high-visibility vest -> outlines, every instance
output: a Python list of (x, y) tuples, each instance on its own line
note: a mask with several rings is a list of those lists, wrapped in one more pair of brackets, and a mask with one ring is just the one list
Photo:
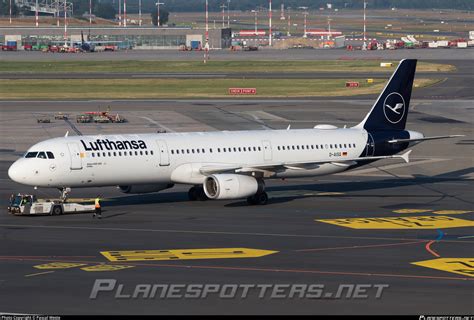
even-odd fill
[(96, 198), (95, 201), (95, 208), (100, 208), (100, 198)]

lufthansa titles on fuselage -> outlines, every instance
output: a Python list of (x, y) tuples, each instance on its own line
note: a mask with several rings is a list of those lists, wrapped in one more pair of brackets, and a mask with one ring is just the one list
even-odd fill
[(81, 142), (86, 152), (87, 151), (91, 151), (114, 150), (123, 150), (136, 149), (134, 150), (141, 149), (147, 149), (146, 143), (142, 140), (135, 140), (111, 141), (108, 139), (97, 139), (96, 141), (92, 142), (81, 140)]

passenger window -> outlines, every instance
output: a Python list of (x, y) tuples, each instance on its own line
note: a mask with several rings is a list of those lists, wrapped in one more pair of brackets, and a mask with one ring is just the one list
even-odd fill
[(259, 145), (258, 150), (259, 151), (261, 151), (261, 147)]
[(174, 150), (171, 150), (171, 154), (174, 154)]
[(256, 151), (256, 147), (253, 147), (253, 151)]
[(39, 152), (28, 152), (25, 156), (25, 158), (36, 158), (36, 157), (38, 153)]
[(120, 152), (117, 153), (119, 154), (117, 155), (122, 156), (122, 153)]
[(181, 149), (181, 153), (184, 154), (185, 153), (184, 149)]
[(95, 154), (93, 153), (91, 153), (92, 157), (95, 157)]
[(143, 155), (143, 151), (140, 151), (140, 155), (142, 156)]
[(151, 149), (150, 154), (151, 155), (153, 155), (153, 151)]
[(347, 146), (348, 145), (344, 144), (344, 148), (347, 148)]
[(210, 153), (214, 152), (212, 150), (212, 148), (209, 149)]
[(234, 146), (233, 151), (236, 152), (237, 150), (236, 146), (235, 148)]
[(238, 151), (241, 152), (241, 147), (238, 147)]
[(103, 152), (102, 156), (105, 157), (106, 157), (106, 152)]
[(217, 152), (220, 153), (221, 152), (220, 149), (221, 148), (217, 148)]
[(44, 159), (46, 159), (47, 158), (45, 152), (39, 152), (37, 156), (37, 158)]
[(194, 155), (195, 152), (194, 149), (191, 149), (191, 151)]
[(200, 153), (200, 149), (196, 149), (196, 152), (199, 153)]
[(47, 152), (47, 155), (49, 159), (54, 159), (55, 158), (52, 152)]
[(203, 153), (205, 153), (205, 149), (203, 147), (202, 152)]

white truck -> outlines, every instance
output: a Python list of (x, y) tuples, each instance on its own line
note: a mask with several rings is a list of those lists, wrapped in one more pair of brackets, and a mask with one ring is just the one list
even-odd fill
[(8, 208), (8, 212), (14, 215), (59, 215), (67, 213), (78, 213), (93, 212), (95, 208), (94, 204), (84, 204), (63, 202), (55, 200), (38, 200), (35, 195), (17, 194), (16, 196), (12, 196)]

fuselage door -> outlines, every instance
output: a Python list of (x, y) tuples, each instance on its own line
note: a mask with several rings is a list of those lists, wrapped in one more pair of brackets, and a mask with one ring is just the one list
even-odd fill
[(267, 140), (263, 140), (262, 143), (262, 145), (264, 153), (264, 160), (267, 161), (271, 161), (272, 159), (272, 151), (271, 142)]
[(370, 133), (368, 133), (368, 137), (366, 145), (365, 155), (368, 157), (370, 156), (374, 156), (375, 152), (375, 143), (373, 137)]
[(70, 169), (73, 170), (78, 170), (82, 169), (82, 161), (80, 148), (78, 143), (68, 143), (67, 145), (69, 150), (70, 156)]
[(169, 157), (168, 149), (166, 141), (162, 140), (157, 140), (159, 154), (160, 160), (160, 166), (170, 166)]

